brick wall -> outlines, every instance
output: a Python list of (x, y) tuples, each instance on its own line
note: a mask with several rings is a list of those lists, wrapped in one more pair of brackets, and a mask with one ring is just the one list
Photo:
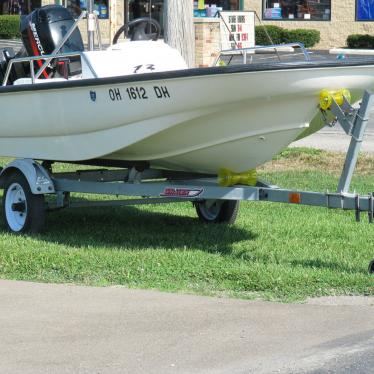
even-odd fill
[[(105, 19), (101, 19), (100, 21), (99, 19), (99, 26), (102, 42), (104, 44), (110, 44), (110, 24), (109, 20)], [(81, 33), (84, 43), (87, 43), (87, 24), (85, 19), (84, 19), (80, 22), (79, 27), (79, 29)], [(96, 34), (95, 35), (95, 44), (97, 43)]]
[[(346, 43), (347, 36), (351, 34), (370, 34), (374, 35), (374, 22), (359, 22), (355, 21), (355, 4), (356, 0), (331, 0), (331, 21), (261, 21), (265, 24), (274, 24), (288, 29), (305, 28), (319, 30), (321, 35), (321, 42), (314, 48), (321, 48), (344, 47)], [(262, 6), (263, 0), (244, 0), (244, 4), (245, 10), (255, 10), (257, 13), (260, 19), (262, 19)]]
[(212, 66), (215, 60), (220, 49), (220, 25), (219, 20), (213, 19), (195, 18), (195, 63), (196, 67), (205, 67)]

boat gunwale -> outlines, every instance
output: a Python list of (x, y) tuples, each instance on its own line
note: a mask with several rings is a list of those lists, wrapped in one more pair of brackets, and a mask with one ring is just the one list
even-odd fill
[(130, 83), (183, 78), (221, 75), (245, 73), (250, 73), (271, 71), (273, 72), (289, 70), (302, 70), (332, 68), (341, 68), (374, 66), (374, 58), (367, 61), (362, 60), (358, 61), (320, 62), (321, 61), (313, 62), (285, 63), (263, 64), (254, 64), (196, 68), (159, 72), (126, 75), (110, 77), (82, 79), (74, 79), (66, 81), (51, 82), (36, 84), (25, 84), (0, 86), (0, 94), (19, 92), (39, 91), (52, 90), (62, 88), (73, 88), (122, 84), (123, 83)]

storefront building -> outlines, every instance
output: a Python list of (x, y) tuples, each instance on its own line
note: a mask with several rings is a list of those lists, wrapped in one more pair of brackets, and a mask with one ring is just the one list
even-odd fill
[(34, 9), (41, 6), (42, 0), (0, 0), (0, 15), (5, 14), (28, 14)]
[[(212, 17), (217, 9), (230, 10), (252, 10), (256, 12), (262, 23), (266, 25), (271, 24), (290, 29), (302, 28), (319, 30), (321, 34), (321, 42), (315, 47), (320, 48), (343, 47), (346, 42), (347, 36), (351, 34), (374, 34), (374, 0), (205, 0), (204, 3), (207, 8), (205, 14), (195, 14), (195, 19), (197, 39), (202, 38), (208, 41), (216, 37), (217, 29), (217, 19)], [(102, 37), (104, 42), (109, 42), (118, 28), (128, 21), (140, 17), (151, 17), (163, 24), (164, 6), (167, 0), (94, 0), (94, 10), (99, 17)], [(66, 6), (74, 15), (78, 15), (82, 9), (87, 9), (87, 0), (0, 0), (0, 14), (27, 14), (35, 8), (44, 5), (54, 3)], [(202, 4), (202, 0), (190, 0), (194, 2), (196, 8)], [(212, 30), (214, 35), (206, 35), (207, 31)]]
[(347, 36), (351, 34), (370, 34), (374, 35), (374, 1), (370, 0), (244, 0), (244, 5), (245, 9), (255, 10), (262, 20), (263, 24), (271, 24), (290, 29), (302, 28), (309, 29), (315, 29), (321, 32), (321, 41), (315, 48), (345, 47)]
[(289, 29), (314, 29), (320, 31), (321, 38), (320, 43), (314, 47), (324, 49), (336, 47), (345, 47), (348, 35), (354, 34), (369, 34), (374, 35), (374, 0), (244, 0), (238, 4), (238, 9), (255, 11), (260, 21), (256, 20), (256, 25), (262, 24), (267, 25), (275, 25)]
[[(151, 17), (158, 21), (163, 26), (163, 17), (166, 0), (94, 0), (94, 11), (98, 15), (102, 37), (104, 42), (108, 42), (112, 37), (118, 28), (127, 22), (140, 17)], [(34, 9), (43, 5), (54, 4), (59, 4), (64, 6), (69, 9), (74, 16), (78, 16), (82, 10), (87, 9), (87, 0), (0, 0), (0, 14), (28, 14)], [(244, 0), (205, 0), (205, 6), (213, 5), (221, 8), (225, 10), (233, 10), (244, 9)], [(191, 0), (192, 1), (197, 4), (197, 1)]]

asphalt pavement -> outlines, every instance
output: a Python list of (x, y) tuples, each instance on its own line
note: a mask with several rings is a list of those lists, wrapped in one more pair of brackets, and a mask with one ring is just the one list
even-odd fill
[[(339, 124), (337, 124), (333, 127), (326, 126), (316, 133), (291, 144), (292, 147), (308, 147), (321, 149), (329, 151), (347, 152), (351, 137), (347, 136)], [(369, 120), (367, 126), (362, 144), (361, 151), (368, 153), (374, 153), (374, 110), (371, 111)]]
[(151, 291), (131, 290), (121, 287), (108, 287), (102, 288), (6, 281), (0, 281), (0, 373), (14, 374), (67, 373), (122, 373), (140, 374), (165, 373), (244, 374), (255, 373), (373, 373), (374, 355), (374, 298), (330, 298), (313, 300), (306, 304), (286, 304), (162, 293)]
[(21, 49), (22, 45), (22, 44), (21, 40), (15, 39), (0, 39), (0, 48), (4, 48), (9, 47), (13, 48), (15, 51), (16, 52)]

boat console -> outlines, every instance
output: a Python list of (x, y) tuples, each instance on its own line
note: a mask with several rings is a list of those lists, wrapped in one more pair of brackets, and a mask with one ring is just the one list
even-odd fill
[[(158, 40), (161, 28), (157, 22), (148, 18), (136, 19), (122, 26), (117, 32), (113, 40), (113, 44), (105, 50), (101, 49), (98, 29), (97, 33), (100, 50), (84, 51), (84, 45), (77, 24), (84, 16), (83, 12), (76, 21), (67, 9), (59, 5), (49, 5), (35, 10), (21, 19), (20, 29), (23, 45), (23, 49), (17, 54), (12, 50), (8, 48), (0, 50), (0, 81), (5, 85), (13, 85), (39, 83), (45, 83), (60, 80), (100, 78), (117, 76), (187, 69), (187, 65), (177, 50)], [(127, 40), (119, 42), (118, 41), (123, 34)]]

